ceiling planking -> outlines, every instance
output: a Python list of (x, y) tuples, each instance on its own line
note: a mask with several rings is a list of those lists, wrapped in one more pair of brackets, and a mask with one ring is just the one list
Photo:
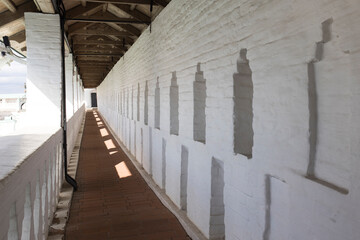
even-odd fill
[[(150, 0), (63, 0), (66, 11), (65, 33), (71, 48), (74, 58), (77, 67), (85, 88), (97, 87), (116, 63), (134, 43), (141, 34), (171, 0), (153, 0), (153, 11), (150, 12)], [(51, 4), (51, 0), (0, 0), (0, 37), (5, 36), (9, 36), (12, 47), (26, 55), (26, 40), (24, 18), (23, 19), (24, 12), (43, 12), (50, 13), (54, 11)]]

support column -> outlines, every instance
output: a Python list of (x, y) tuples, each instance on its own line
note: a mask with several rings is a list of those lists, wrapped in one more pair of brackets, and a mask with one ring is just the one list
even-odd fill
[(32, 13), (25, 13), (26, 36), (27, 46), (27, 109), (28, 123), (32, 126), (40, 126), (43, 131), (53, 131), (61, 128), (61, 39), (59, 15), (52, 14)]
[(73, 55), (71, 54), (67, 54), (69, 55), (65, 57), (65, 63), (66, 91), (66, 112), (67, 120), (68, 120), (73, 116), (74, 112), (74, 108), (73, 89)]

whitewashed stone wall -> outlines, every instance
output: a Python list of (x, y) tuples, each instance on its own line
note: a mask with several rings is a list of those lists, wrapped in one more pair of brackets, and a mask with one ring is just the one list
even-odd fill
[[(61, 101), (61, 45), (60, 22), (59, 16), (54, 14), (29, 13), (25, 13), (26, 39), (28, 47), (27, 58), (27, 108), (28, 122), (31, 122), (35, 125), (46, 126), (51, 127), (54, 132), (60, 127)], [(44, 109), (46, 109), (47, 114), (44, 114)]]
[(67, 120), (71, 118), (73, 115), (75, 111), (74, 106), (74, 67), (73, 55), (71, 54), (67, 54), (69, 55), (65, 57), (65, 69), (66, 89), (66, 114)]
[[(224, 190), (221, 198), (221, 190), (216, 190), (216, 200), (223, 201), (225, 208), (224, 222), (226, 239), (283, 239), (360, 240), (360, 147), (360, 67), (360, 27), (360, 3), (356, 0), (339, 1), (323, 0), (316, 1), (304, 0), (289, 1), (283, 0), (256, 1), (236, 0), (211, 1), (203, 0), (173, 0), (161, 13), (152, 25), (152, 33), (147, 29), (126, 54), (115, 66), (97, 90), (99, 110), (122, 141), (160, 187), (165, 186), (166, 193), (180, 209), (181, 204), (182, 148), (186, 148), (188, 152), (186, 212), (188, 216), (207, 238), (221, 235), (222, 227), (216, 227), (213, 219), (212, 182), (221, 182), (220, 174), (212, 175), (213, 163), (223, 162), (224, 172)], [(241, 49), (247, 49), (246, 58), (252, 73), (253, 95), (252, 103), (253, 121), (253, 145), (251, 155), (234, 154), (234, 111), (240, 111), (234, 107), (234, 74), (241, 74), (237, 64)], [(193, 140), (194, 103), (193, 86), (198, 62), (206, 82), (206, 144)], [(179, 98), (179, 135), (170, 135), (170, 87), (174, 72), (177, 79)], [(155, 129), (155, 88), (159, 78), (160, 98), (160, 129)], [(148, 124), (144, 123), (145, 115), (145, 88), (146, 82), (148, 87)], [(138, 105), (138, 83), (140, 87)]]
[[(59, 16), (50, 14), (26, 13), (25, 18), (28, 50), (27, 99), (27, 117), (23, 122), (23, 126), (12, 135), (0, 137), (0, 239), (47, 239), (48, 229), (53, 217), (54, 211), (57, 205), (60, 189), (64, 180), (63, 165), (63, 136), (60, 128), (61, 100), (61, 52)], [(75, 144), (81, 125), (85, 111), (85, 107), (83, 99), (83, 87), (80, 80), (74, 83), (72, 82), (73, 72), (73, 64), (71, 54), (66, 60), (66, 73), (67, 116), (68, 122), (67, 127), (68, 159), (69, 159)], [(75, 91), (77, 98), (73, 99)]]
[[(52, 134), (41, 134), (37, 133), (29, 134), (19, 134), (12, 136), (5, 136), (0, 138), (0, 170), (0, 214), (1, 218), (0, 223), (0, 239), (47, 239), (48, 229), (53, 217), (53, 214), (57, 205), (60, 189), (64, 180), (63, 169), (62, 144), (62, 130), (60, 129)], [(68, 120), (68, 158), (69, 158), (75, 145), (75, 141), (81, 126), (85, 111), (84, 105)]]

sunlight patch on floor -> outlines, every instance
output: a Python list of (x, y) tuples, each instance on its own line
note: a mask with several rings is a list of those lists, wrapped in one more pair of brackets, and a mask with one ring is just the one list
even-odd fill
[(125, 178), (131, 176), (132, 176), (132, 175), (125, 162), (122, 162), (116, 165), (115, 166), (117, 173), (120, 179), (121, 178)]

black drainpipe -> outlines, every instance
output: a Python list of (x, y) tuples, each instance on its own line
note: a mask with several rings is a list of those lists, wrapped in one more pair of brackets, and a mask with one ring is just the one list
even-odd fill
[(65, 67), (65, 46), (64, 48), (65, 41), (64, 37), (65, 31), (64, 33), (65, 15), (65, 8), (63, 4), (62, 0), (58, 0), (57, 3), (57, 7), (55, 10), (60, 16), (61, 38), (61, 51), (62, 77), (62, 112), (61, 116), (62, 116), (63, 141), (63, 155), (64, 167), (65, 179), (73, 188), (75, 192), (78, 188), (76, 180), (74, 179), (68, 174), (67, 169), (68, 169), (67, 162), (67, 130), (66, 107), (66, 90)]

